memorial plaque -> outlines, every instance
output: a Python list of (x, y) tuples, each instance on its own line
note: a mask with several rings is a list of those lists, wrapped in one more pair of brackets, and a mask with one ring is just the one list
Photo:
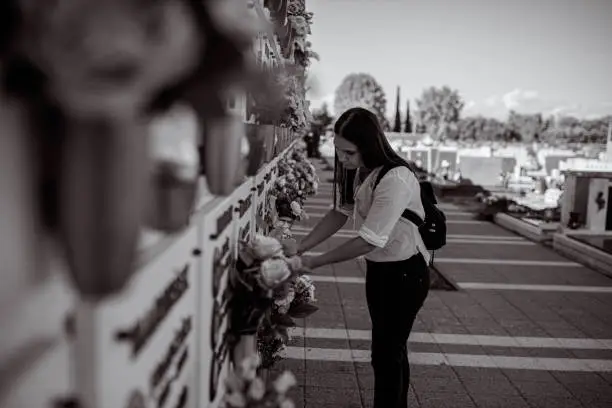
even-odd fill
[(184, 389), (196, 389), (196, 356), (187, 350), (196, 350), (196, 297), (199, 268), (199, 258), (193, 254), (198, 247), (198, 226), (193, 224), (159, 253), (149, 255), (125, 290), (117, 296), (98, 303), (83, 304), (76, 310), (76, 353), (79, 359), (76, 375), (77, 389), (83, 390), (83, 398), (88, 408), (117, 408), (140, 404), (135, 396), (142, 392), (145, 407), (173, 407), (179, 404), (184, 407), (196, 408), (196, 401), (183, 396)]
[(235, 224), (237, 241), (248, 241), (251, 237), (253, 233), (252, 229), (255, 209), (254, 205), (255, 201), (256, 193), (252, 191), (253, 180), (249, 180), (238, 188), (235, 193), (238, 198), (238, 203), (236, 207), (236, 215), (237, 219)]
[[(65, 338), (51, 340), (47, 342), (24, 344), (23, 350), (19, 350), (16, 358), (20, 359), (22, 370), (18, 369), (13, 372), (7, 371), (2, 374), (6, 376), (8, 389), (0, 395), (0, 407), (6, 408), (19, 407), (46, 407), (53, 408), (62, 406), (67, 402), (80, 402), (69, 396), (75, 395), (75, 385), (71, 382), (74, 356), (69, 340)], [(3, 368), (10, 369), (9, 363)], [(83, 405), (70, 405), (78, 408)]]
[[(253, 181), (249, 180), (229, 197), (216, 207), (203, 215), (202, 228), (202, 249), (199, 291), (200, 295), (198, 325), (200, 332), (199, 356), (199, 385), (197, 403), (199, 407), (217, 407), (224, 392), (224, 383), (229, 367), (228, 325), (229, 303), (231, 296), (228, 283), (229, 274), (234, 265), (237, 245), (237, 224), (243, 219), (246, 224), (250, 219), (250, 210), (245, 210), (250, 197), (254, 195), (251, 191)], [(244, 217), (239, 216), (244, 210)]]
[(255, 192), (252, 206), (253, 208), (252, 222), (253, 234), (265, 234), (265, 220), (264, 222), (266, 207), (266, 203), (268, 192), (271, 186), (272, 175), (270, 172), (270, 168), (276, 161), (265, 165), (255, 177), (253, 181), (256, 192)]

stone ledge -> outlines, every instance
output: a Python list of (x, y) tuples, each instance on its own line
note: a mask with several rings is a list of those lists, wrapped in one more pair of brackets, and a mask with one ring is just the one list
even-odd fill
[(504, 213), (498, 213), (494, 215), (494, 223), (506, 229), (516, 233), (532, 241), (543, 243), (552, 241), (552, 234), (549, 228), (543, 228)]
[(612, 255), (587, 244), (578, 241), (563, 233), (555, 233), (553, 241), (553, 249), (563, 255), (610, 277), (612, 277)]

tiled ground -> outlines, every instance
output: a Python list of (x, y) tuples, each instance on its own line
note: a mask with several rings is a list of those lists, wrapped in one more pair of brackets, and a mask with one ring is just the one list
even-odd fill
[[(483, 408), (506, 407), (612, 407), (612, 296), (610, 279), (564, 258), (549, 249), (528, 242), (492, 224), (476, 222), (457, 208), (444, 204), (449, 216), (449, 245), (436, 254), (438, 269), (460, 286), (475, 287), (452, 292), (432, 290), (415, 325), (410, 341), (412, 380), (410, 407), (476, 407)], [(300, 322), (286, 356), (273, 370), (291, 369), (297, 376), (301, 385), (292, 393), (298, 407), (371, 408), (373, 376), (369, 365), (369, 319), (364, 296), (363, 271), (356, 261), (350, 261), (317, 270), (317, 293), (320, 309), (316, 314)], [(331, 199), (331, 185), (323, 182), (319, 195), (307, 203), (307, 210), (313, 217), (293, 230), (302, 235), (320, 219)], [(346, 225), (340, 237), (333, 238), (312, 251), (319, 252), (337, 246), (351, 235), (352, 225)], [(515, 284), (513, 288), (498, 289), (490, 284)], [(330, 174), (321, 172), (324, 181)]]

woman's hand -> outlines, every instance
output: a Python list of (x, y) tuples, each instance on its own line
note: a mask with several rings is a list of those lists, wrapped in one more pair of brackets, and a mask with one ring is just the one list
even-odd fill
[(317, 267), (315, 263), (313, 262), (315, 257), (311, 256), (301, 255), (302, 267), (305, 270), (311, 271)]
[(281, 244), (283, 248), (283, 252), (286, 256), (291, 257), (297, 255), (299, 255), (298, 249), (298, 245), (295, 239), (291, 238), (289, 238), (281, 240)]

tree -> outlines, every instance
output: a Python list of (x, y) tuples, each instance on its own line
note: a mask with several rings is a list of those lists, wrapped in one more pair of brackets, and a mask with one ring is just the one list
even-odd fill
[(319, 131), (321, 134), (333, 121), (333, 117), (330, 115), (329, 110), (327, 103), (323, 103), (319, 109), (313, 111), (312, 116), (312, 123), (313, 131)]
[(407, 101), (406, 110), (406, 116), (404, 128), (404, 132), (408, 133), (412, 133), (413, 132), (413, 128), (411, 120), (410, 105), (409, 100)]
[(383, 129), (389, 129), (388, 121), (386, 118), (386, 97), (384, 91), (379, 83), (370, 74), (362, 73), (353, 73), (345, 77), (335, 92), (334, 108), (337, 115), (339, 115), (350, 108), (355, 107), (363, 107), (375, 113)]
[(397, 87), (396, 102), (396, 108), (394, 121), (393, 132), (401, 132), (401, 117), (399, 103), (400, 105), (400, 87)]
[(565, 116), (559, 118), (555, 121), (540, 135), (540, 139), (552, 143), (605, 143), (607, 139), (608, 124), (610, 123), (611, 116), (598, 118), (581, 120), (577, 118), (569, 116)]
[(416, 99), (420, 122), (426, 127), (428, 131), (434, 139), (443, 139), (447, 136), (448, 131), (452, 124), (456, 124), (459, 120), (461, 112), (465, 104), (457, 90), (454, 90), (447, 86), (441, 88), (431, 87), (424, 90), (420, 99)]
[(461, 118), (456, 124), (457, 132), (455, 133), (451, 133), (452, 138), (464, 140), (493, 141), (509, 141), (513, 137), (504, 123), (493, 118), (488, 118), (481, 116), (474, 116), (472, 117)]
[(509, 113), (507, 124), (509, 130), (519, 136), (520, 140), (529, 143), (540, 140), (540, 136), (545, 132), (548, 126), (548, 122), (544, 121), (540, 113), (534, 114), (521, 114), (511, 110)]

